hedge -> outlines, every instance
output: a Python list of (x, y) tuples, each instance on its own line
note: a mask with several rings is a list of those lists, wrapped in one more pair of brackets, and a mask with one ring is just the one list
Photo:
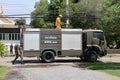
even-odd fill
[(120, 49), (107, 49), (107, 54), (120, 54)]

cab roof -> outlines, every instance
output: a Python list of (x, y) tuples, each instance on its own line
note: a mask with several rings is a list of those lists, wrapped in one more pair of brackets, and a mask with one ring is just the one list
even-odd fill
[(86, 29), (88, 30), (83, 30), (83, 32), (87, 32), (92, 31), (93, 32), (95, 31), (100, 32), (104, 32), (102, 30), (94, 29)]

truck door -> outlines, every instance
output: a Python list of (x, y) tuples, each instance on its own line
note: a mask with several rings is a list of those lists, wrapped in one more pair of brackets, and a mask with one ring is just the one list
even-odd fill
[(100, 46), (100, 47), (103, 52), (106, 48), (106, 40), (103, 32), (100, 32), (97, 31), (93, 32), (93, 37), (94, 41), (93, 39), (94, 46), (95, 44)]

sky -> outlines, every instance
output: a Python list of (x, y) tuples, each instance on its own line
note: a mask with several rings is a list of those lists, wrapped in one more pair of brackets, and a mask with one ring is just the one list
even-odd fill
[[(12, 15), (25, 14), (32, 14), (30, 13), (34, 10), (34, 6), (37, 1), (40, 1), (38, 0), (0, 0), (0, 6), (2, 6), (3, 14), (6, 15)], [(30, 22), (30, 18), (28, 19), (27, 17), (26, 22), (28, 25)], [(31, 15), (25, 15), (25, 18), (27, 16), (28, 17)]]

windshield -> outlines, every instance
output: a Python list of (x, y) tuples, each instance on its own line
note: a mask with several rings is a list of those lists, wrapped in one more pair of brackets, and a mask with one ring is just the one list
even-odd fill
[(104, 36), (103, 32), (93, 32), (93, 37), (101, 40), (104, 40)]

